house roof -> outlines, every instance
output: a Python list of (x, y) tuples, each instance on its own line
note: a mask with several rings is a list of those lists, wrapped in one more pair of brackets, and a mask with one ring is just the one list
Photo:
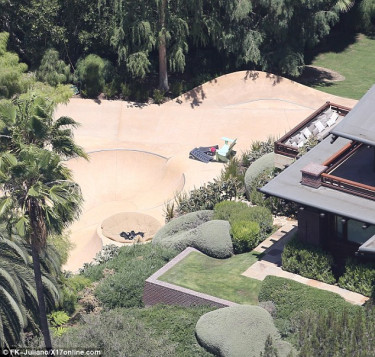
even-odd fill
[(374, 213), (375, 207), (375, 201), (350, 194), (323, 186), (316, 188), (305, 186), (300, 183), (302, 176), (301, 169), (311, 163), (321, 164), (328, 158), (337, 152), (347, 144), (350, 140), (343, 138), (339, 138), (331, 145), (331, 136), (329, 136), (290, 166), (283, 171), (266, 185), (260, 189), (261, 192), (299, 203), (300, 205), (314, 207), (318, 209), (371, 224), (375, 224), (375, 217)]
[(375, 254), (375, 236), (373, 236), (369, 239), (359, 247), (358, 251), (361, 253), (374, 254)]
[(331, 134), (341, 137), (362, 142), (369, 145), (375, 145), (375, 112), (374, 108), (375, 98), (375, 84), (370, 89), (360, 100), (352, 110), (331, 130)]

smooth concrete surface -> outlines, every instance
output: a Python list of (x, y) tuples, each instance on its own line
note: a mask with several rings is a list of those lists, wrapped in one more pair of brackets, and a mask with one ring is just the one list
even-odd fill
[[(239, 153), (248, 150), (253, 140), (266, 140), (269, 136), (280, 137), (327, 101), (352, 107), (356, 104), (355, 100), (333, 96), (299, 84), (290, 80), (261, 72), (241, 71), (222, 76), (161, 105), (145, 105), (124, 101), (93, 100), (74, 98), (66, 105), (58, 106), (55, 116), (68, 115), (82, 124), (75, 132), (76, 142), (91, 153), (89, 164), (80, 159), (71, 161), (67, 164), (73, 171), (74, 179), (81, 185), (85, 201), (81, 218), (71, 226), (71, 236), (75, 246), (65, 267), (69, 270), (75, 271), (85, 263), (90, 261), (101, 248), (102, 242), (97, 233), (97, 228), (104, 219), (118, 212), (141, 212), (153, 216), (163, 224), (163, 204), (182, 188), (181, 177), (185, 179), (183, 189), (187, 191), (217, 177), (223, 168), (223, 164), (217, 163), (205, 164), (188, 158), (189, 151), (197, 146), (223, 145), (222, 136), (238, 139), (234, 149)], [(111, 149), (129, 149), (128, 153)], [(166, 157), (158, 160), (154, 154)]]

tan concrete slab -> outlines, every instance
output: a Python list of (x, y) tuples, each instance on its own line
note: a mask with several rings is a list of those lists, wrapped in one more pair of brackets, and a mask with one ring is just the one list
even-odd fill
[(189, 151), (196, 146), (222, 145), (221, 136), (238, 138), (235, 149), (239, 152), (247, 150), (253, 140), (264, 140), (269, 136), (279, 137), (289, 130), (328, 100), (351, 107), (355, 104), (355, 100), (337, 97), (311, 89), (289, 80), (259, 72), (242, 71), (222, 76), (160, 106), (156, 105), (138, 106), (134, 103), (122, 101), (97, 101), (74, 98), (66, 105), (57, 107), (56, 116), (67, 115), (82, 123), (75, 133), (76, 141), (88, 151), (95, 151), (103, 149), (128, 149), (146, 151), (168, 157), (168, 162), (148, 160), (150, 156), (144, 155), (121, 157), (112, 153), (93, 154), (90, 163), (85, 163), (81, 160), (74, 160), (68, 163), (73, 170), (75, 178), (81, 186), (86, 201), (80, 221), (71, 226), (72, 238), (77, 243), (65, 268), (75, 270), (85, 262), (89, 262), (100, 248), (102, 243), (93, 229), (105, 218), (118, 212), (131, 211), (146, 212), (162, 222), (163, 204), (181, 184), (179, 178), (183, 173), (185, 178), (185, 189), (189, 190), (217, 177), (224, 165), (216, 163), (204, 164), (187, 158)]

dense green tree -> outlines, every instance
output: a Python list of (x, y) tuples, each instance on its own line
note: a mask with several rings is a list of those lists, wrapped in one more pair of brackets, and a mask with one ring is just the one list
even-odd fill
[(26, 63), (35, 65), (40, 62), (40, 59), (46, 49), (62, 43), (65, 37), (65, 30), (60, 24), (60, 14), (61, 0), (51, 0), (47, 1), (43, 0), (2, 0), (0, 3), (0, 30), (10, 32), (10, 40), (12, 46)]
[(51, 341), (48, 327), (43, 289), (40, 255), (45, 251), (47, 237), (52, 234), (61, 234), (64, 228), (76, 218), (79, 212), (82, 199), (79, 186), (72, 181), (70, 172), (61, 161), (61, 157), (68, 158), (76, 155), (86, 157), (82, 149), (76, 146), (73, 139), (71, 128), (78, 124), (69, 117), (64, 117), (54, 120), (52, 116), (55, 107), (55, 103), (31, 93), (25, 97), (0, 104), (0, 188), (3, 195), (0, 199), (0, 216), (8, 221), (15, 228), (17, 232), (30, 246), (39, 308), (40, 326), (47, 350), (52, 350)]
[(41, 63), (37, 72), (37, 79), (43, 82), (47, 83), (52, 86), (56, 86), (59, 84), (67, 83), (70, 78), (70, 66), (60, 59), (59, 58), (59, 53), (54, 49), (48, 49), (44, 54)]
[(375, 0), (363, 0), (359, 2), (358, 9), (359, 26), (358, 26), (361, 30), (366, 32), (372, 34), (375, 32)]
[(307, 49), (316, 46), (320, 40), (329, 33), (331, 28), (339, 19), (338, 10), (332, 2), (328, 0), (312, 0), (305, 2), (290, 2), (286, 0), (277, 1), (271, 0), (260, 0), (259, 7), (256, 12), (262, 14), (261, 31), (263, 39), (260, 49), (262, 56), (262, 68), (267, 71), (275, 71), (279, 73), (296, 76), (300, 74), (304, 64), (304, 54)]
[(117, 51), (119, 63), (125, 63), (128, 72), (132, 77), (144, 78), (150, 71), (151, 64), (150, 57), (153, 51), (157, 49), (159, 54), (159, 85), (160, 89), (165, 91), (169, 88), (167, 72), (167, 65), (173, 71), (183, 71), (185, 64), (185, 55), (188, 49), (187, 43), (188, 27), (187, 20), (191, 2), (187, 2), (180, 0), (157, 0), (139, 1), (133, 0), (129, 1), (119, 0), (100, 0), (101, 8), (112, 7), (114, 12), (113, 31), (111, 43)]
[(98, 0), (68, 0), (60, 1), (61, 7), (59, 17), (60, 24), (65, 30), (65, 34), (63, 46), (55, 46), (59, 51), (61, 57), (73, 67), (79, 58), (93, 53), (111, 60), (116, 61), (116, 55), (110, 45), (111, 25), (113, 20), (112, 11), (112, 7), (104, 7), (98, 12)]
[[(304, 64), (304, 54), (321, 40), (339, 20), (340, 12), (348, 10), (352, 5), (351, 0), (309, 0), (301, 3), (285, 0), (260, 0), (256, 2), (249, 0), (147, 0), (143, 1), (129, 0), (53, 0), (48, 2), (44, 0), (0, 0), (0, 27), (10, 33), (11, 45), (31, 67), (35, 68), (45, 50), (52, 47), (57, 49), (62, 59), (74, 69), (77, 59), (94, 53), (113, 61), (118, 60), (122, 81), (127, 77), (142, 79), (159, 71), (159, 87), (164, 91), (169, 88), (168, 73), (183, 72), (188, 64), (192, 73), (191, 66), (199, 67), (196, 71), (201, 71), (203, 62), (219, 64), (216, 72), (230, 71), (242, 68), (264, 70), (286, 75), (298, 75)], [(361, 0), (359, 5), (367, 16), (363, 22), (372, 23), (372, 0)]]
[(17, 54), (7, 51), (7, 47), (9, 36), (9, 34), (3, 31), (0, 35), (0, 98), (9, 98), (18, 93), (25, 91), (28, 81), (27, 77), (23, 74), (27, 71), (27, 65), (19, 62), (19, 58)]
[(111, 71), (111, 66), (109, 62), (96, 55), (92, 54), (78, 61), (76, 73), (83, 95), (92, 98), (96, 97), (103, 91), (105, 83), (109, 78), (109, 74)]

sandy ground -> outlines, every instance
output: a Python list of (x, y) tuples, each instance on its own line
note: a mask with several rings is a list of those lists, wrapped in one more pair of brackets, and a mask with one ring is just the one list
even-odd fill
[(338, 97), (315, 90), (287, 79), (260, 72), (241, 71), (220, 77), (162, 105), (150, 105), (140, 106), (135, 103), (120, 101), (96, 101), (73, 98), (68, 104), (58, 107), (55, 116), (69, 115), (82, 124), (75, 132), (76, 141), (90, 153), (91, 160), (88, 164), (81, 160), (73, 160), (67, 164), (73, 171), (75, 179), (81, 186), (86, 201), (80, 220), (71, 226), (71, 236), (75, 245), (65, 269), (74, 271), (93, 258), (103, 245), (96, 231), (103, 220), (118, 212), (139, 212), (148, 214), (163, 223), (163, 207), (165, 202), (173, 198), (175, 192), (192, 189), (218, 176), (223, 166), (219, 163), (205, 164), (188, 158), (189, 151), (198, 146), (223, 145), (222, 137), (237, 138), (237, 152), (246, 151), (253, 140), (265, 140), (268, 136), (279, 137), (304, 119), (327, 101), (351, 107), (355, 106), (356, 100)]

